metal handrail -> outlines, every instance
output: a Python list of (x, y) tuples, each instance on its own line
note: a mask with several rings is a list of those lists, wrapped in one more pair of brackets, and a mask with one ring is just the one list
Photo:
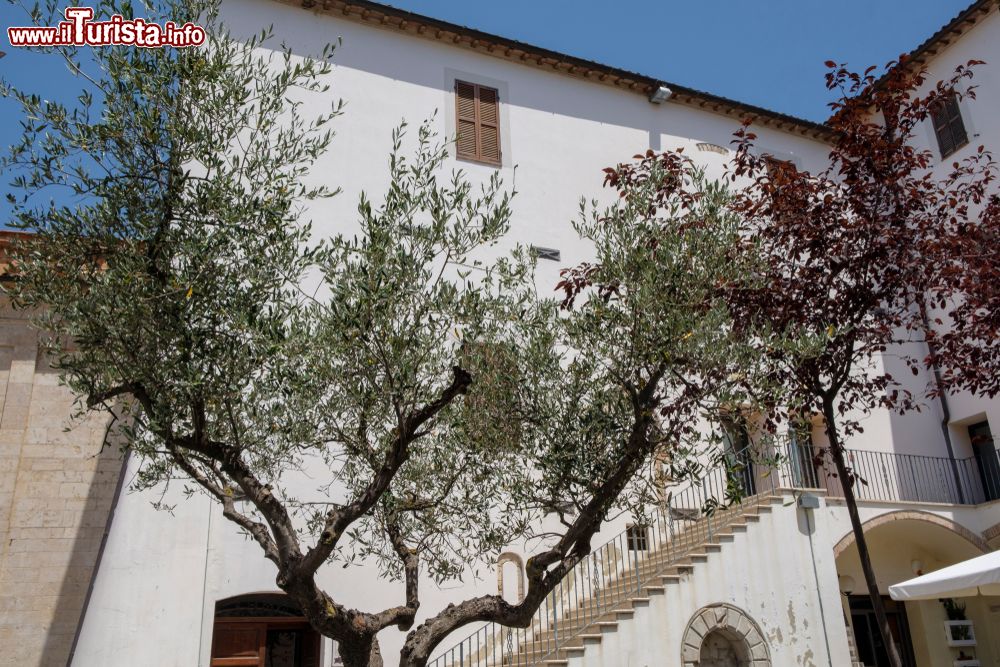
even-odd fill
[[(475, 665), (529, 665), (546, 659), (595, 622), (637, 595), (657, 577), (754, 509), (761, 500), (760, 487), (772, 491), (777, 488), (775, 477), (767, 474), (751, 481), (729, 465), (719, 465), (696, 480), (688, 480), (686, 487), (671, 493), (646, 526), (628, 528), (595, 550), (569, 572), (540, 606), (528, 628), (510, 628), (494, 623), (488, 623), (431, 661), (431, 667), (471, 667)], [(737, 505), (705, 514), (704, 509), (722, 501), (734, 473), (738, 484), (754, 484), (754, 493)]]
[[(627, 528), (597, 549), (572, 569), (546, 598), (526, 628), (512, 628), (493, 623), (486, 624), (430, 661), (430, 667), (521, 667), (536, 664), (573, 645), (574, 640), (600, 620), (612, 620), (614, 613), (670, 572), (706, 544), (714, 542), (772, 498), (779, 489), (806, 488), (824, 489), (830, 497), (842, 494), (841, 481), (818, 463), (819, 448), (787, 441), (783, 446), (776, 441), (754, 444), (729, 458), (729, 463), (712, 468), (671, 493), (655, 511), (648, 526)], [(848, 463), (861, 478), (854, 491), (859, 500), (943, 502), (954, 504), (976, 504), (1000, 497), (1000, 452), (994, 452), (998, 461), (984, 464), (975, 457), (960, 459), (848, 449)], [(775, 465), (754, 466), (752, 453), (764, 450), (779, 455)], [(727, 491), (734, 482), (745, 493), (741, 502), (727, 505)]]
[[(847, 453), (847, 464), (860, 478), (854, 488), (855, 496), (864, 501), (943, 503), (959, 505), (974, 505), (1000, 498), (1000, 451), (994, 450), (984, 456), (977, 457), (955, 458), (850, 449)], [(820, 450), (807, 445), (789, 445), (787, 456), (790, 461), (798, 460), (800, 464), (787, 485), (792, 488), (811, 487), (825, 489), (830, 496), (843, 496), (843, 491), (840, 480), (823, 469), (803, 470), (802, 462), (810, 460)]]

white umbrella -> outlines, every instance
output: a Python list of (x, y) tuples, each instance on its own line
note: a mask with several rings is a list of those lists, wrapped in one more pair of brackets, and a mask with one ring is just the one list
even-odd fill
[(964, 561), (889, 587), (890, 597), (895, 600), (913, 600), (934, 599), (946, 597), (968, 597), (978, 595), (1000, 595), (1000, 551), (996, 551)]

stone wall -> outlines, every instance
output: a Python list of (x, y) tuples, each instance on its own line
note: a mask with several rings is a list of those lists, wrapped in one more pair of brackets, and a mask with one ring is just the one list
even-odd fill
[(48, 667), (62, 667), (66, 663), (107, 520), (121, 466), (120, 455), (116, 447), (103, 447), (106, 421), (100, 419), (70, 420), (74, 397), (58, 383), (58, 376), (39, 354), (37, 332), (29, 327), (24, 315), (0, 303), (0, 647), (0, 664)]

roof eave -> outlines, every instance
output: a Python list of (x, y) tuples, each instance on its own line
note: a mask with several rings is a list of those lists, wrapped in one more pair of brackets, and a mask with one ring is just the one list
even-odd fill
[(350, 20), (440, 41), (502, 59), (614, 87), (648, 97), (662, 85), (674, 91), (671, 101), (742, 119), (752, 117), (758, 124), (828, 142), (834, 134), (825, 124), (806, 120), (753, 105), (740, 102), (656, 78), (550, 50), (367, 0), (277, 0), (284, 3), (319, 12), (336, 13)]

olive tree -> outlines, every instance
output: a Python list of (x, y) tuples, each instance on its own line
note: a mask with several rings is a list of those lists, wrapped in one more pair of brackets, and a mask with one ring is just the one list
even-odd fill
[[(753, 273), (732, 256), (738, 227), (727, 209), (728, 195), (679, 154), (648, 155), (608, 170), (607, 182), (620, 195), (610, 208), (584, 205), (575, 229), (593, 247), (597, 262), (565, 271), (563, 306), (536, 293), (531, 253), (507, 242), (513, 195), (496, 176), (478, 187), (460, 172), (447, 175), (448, 144), (437, 139), (430, 123), (395, 130), (387, 192), (361, 197), (354, 220), (336, 220), (338, 234), (316, 239), (309, 221), (314, 202), (337, 194), (335, 184), (315, 185), (314, 163), (331, 149), (337, 101), (318, 117), (305, 117), (302, 101), (326, 95), (332, 49), (307, 59), (269, 44), (269, 30), (245, 41), (227, 35), (211, 2), (165, 2), (163, 18), (196, 18), (209, 32), (204, 48), (184, 50), (109, 47), (90, 52), (58, 51), (86, 82), (75, 101), (48, 101), (6, 85), (2, 90), (23, 108), (23, 138), (7, 155), (16, 227), (30, 233), (14, 251), (18, 279), (8, 290), (16, 305), (33, 310), (63, 381), (81, 396), (80, 410), (112, 412), (126, 448), (140, 461), (139, 488), (185, 481), (188, 492), (207, 494), (275, 567), (277, 585), (293, 599), (316, 630), (336, 640), (345, 666), (367, 665), (377, 659), (377, 634), (390, 627), (408, 632), (399, 661), (422, 666), (448, 634), (478, 620), (523, 627), (559, 579), (590, 552), (592, 538), (614, 510), (642, 511), (651, 498), (653, 455), (667, 450), (676, 463), (696, 448), (695, 419), (713, 404), (735, 401), (729, 389), (745, 360), (716, 287)], [(515, 605), (496, 595), (477, 596), (436, 611), (421, 609), (420, 583), (454, 581), (513, 541), (531, 537), (539, 545), (527, 563), (527, 596)], [(349, 570), (401, 581), (398, 605), (354, 610), (321, 585), (341, 575), (338, 565), (377, 564), (381, 571)], [(130, 2), (102, 2), (96, 14), (132, 13)], [(55, 3), (33, 14), (41, 25), (53, 20)], [(295, 473), (302, 468), (323, 473), (313, 484)]]

